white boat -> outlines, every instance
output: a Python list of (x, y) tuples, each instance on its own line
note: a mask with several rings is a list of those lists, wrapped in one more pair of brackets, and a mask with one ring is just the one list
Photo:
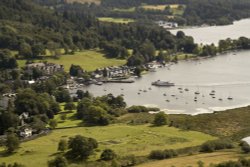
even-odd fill
[(152, 85), (157, 86), (165, 86), (166, 87), (175, 86), (175, 84), (167, 81), (163, 81), (157, 80), (159, 81), (152, 82)]

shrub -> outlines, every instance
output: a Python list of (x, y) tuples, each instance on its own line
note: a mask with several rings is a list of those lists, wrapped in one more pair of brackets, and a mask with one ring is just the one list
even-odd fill
[(134, 113), (147, 112), (148, 110), (146, 107), (142, 106), (136, 106), (134, 105), (130, 107), (126, 110), (130, 113)]
[(172, 158), (178, 156), (178, 154), (175, 150), (169, 149), (165, 149), (167, 150), (155, 150), (151, 151), (150, 155), (149, 156), (150, 159), (159, 159), (157, 160)]
[(201, 150), (199, 151), (204, 152), (212, 152), (216, 150), (226, 149), (230, 149), (235, 147), (234, 146), (232, 142), (232, 141), (225, 139), (220, 139), (218, 140), (208, 141), (201, 145)]
[(167, 123), (167, 118), (165, 113), (161, 112), (156, 114), (155, 113), (155, 117), (153, 123), (155, 126), (160, 126), (168, 124)]
[(249, 153), (250, 151), (250, 146), (246, 141), (243, 141), (240, 143), (241, 149), (244, 153)]
[(116, 158), (116, 155), (114, 151), (110, 149), (105, 149), (102, 153), (100, 157), (101, 160), (103, 160), (107, 161), (112, 160)]
[(65, 158), (62, 156), (57, 156), (55, 159), (48, 161), (48, 167), (67, 167), (68, 165), (66, 158)]

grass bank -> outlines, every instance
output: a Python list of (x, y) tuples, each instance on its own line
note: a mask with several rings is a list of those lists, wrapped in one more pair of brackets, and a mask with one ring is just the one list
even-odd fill
[(158, 167), (169, 166), (169, 167), (174, 165), (175, 167), (198, 166), (198, 161), (203, 162), (204, 166), (204, 167), (208, 167), (213, 164), (216, 164), (227, 161), (232, 161), (237, 160), (242, 157), (249, 158), (250, 158), (250, 155), (248, 154), (242, 154), (237, 150), (230, 150), (228, 151), (222, 151), (211, 153), (205, 153), (188, 156), (179, 157), (166, 160), (156, 161), (154, 161), (136, 166), (139, 167)]
[(99, 21), (108, 22), (116, 23), (127, 24), (132, 22), (136, 22), (135, 21), (134, 19), (124, 18), (120, 18), (106, 17), (99, 17), (98, 19)]
[[(162, 149), (175, 149), (199, 145), (206, 141), (215, 139), (216, 138), (199, 132), (189, 131), (185, 131), (175, 128), (165, 126), (163, 127), (152, 127), (147, 124), (146, 125), (132, 126), (124, 124), (117, 124), (103, 127), (82, 127), (67, 129), (62, 129), (56, 130), (47, 136), (42, 137), (35, 140), (29, 141), (21, 144), (20, 149), (13, 155), (4, 157), (0, 157), (0, 163), (5, 162), (11, 163), (14, 162), (18, 162), (28, 166), (44, 167), (49, 159), (52, 159), (57, 153), (57, 145), (60, 139), (66, 139), (70, 137), (78, 134), (86, 136), (95, 138), (99, 143), (99, 149), (102, 150), (106, 148), (111, 148), (116, 151), (119, 155), (123, 155), (134, 154), (137, 156), (144, 155), (148, 155), (151, 150)], [(99, 153), (90, 158), (93, 159), (99, 159)]]
[[(79, 65), (84, 69), (88, 71), (94, 71), (95, 69), (110, 66), (117, 66), (124, 65), (126, 62), (126, 60), (111, 58), (107, 58), (101, 51), (97, 50), (83, 50), (85, 51), (77, 52), (72, 55), (62, 55), (57, 59), (53, 58), (50, 56), (43, 57), (45, 58), (41, 60), (35, 60), (35, 62), (43, 61), (47, 61), (53, 63), (60, 64), (64, 65), (65, 71), (67, 71), (68, 72), (71, 65), (72, 64)], [(25, 64), (26, 60), (18, 60), (19, 67), (23, 67)]]

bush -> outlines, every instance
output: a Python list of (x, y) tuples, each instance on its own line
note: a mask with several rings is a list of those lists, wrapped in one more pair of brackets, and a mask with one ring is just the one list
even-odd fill
[(226, 149), (230, 149), (235, 147), (234, 146), (232, 142), (232, 141), (225, 139), (220, 139), (218, 140), (208, 141), (201, 145), (201, 150), (199, 151), (204, 152), (212, 152), (216, 150)]
[(12, 153), (19, 148), (20, 142), (19, 138), (15, 135), (17, 134), (11, 133), (13, 134), (8, 134), (7, 136), (6, 145), (5, 145), (7, 149), (8, 154), (9, 153)]
[(240, 143), (241, 149), (244, 153), (249, 153), (250, 151), (250, 146), (246, 141), (243, 141)]
[(167, 149), (165, 150), (155, 150), (151, 151), (150, 155), (149, 156), (150, 159), (159, 159), (157, 160), (172, 158), (178, 156), (178, 154), (175, 150), (169, 149), (169, 150)]
[(130, 107), (126, 110), (130, 113), (137, 113), (144, 112), (148, 112), (148, 111), (147, 107), (141, 106), (134, 106), (134, 105)]
[(69, 102), (65, 104), (64, 109), (65, 110), (75, 110), (76, 108), (75, 104), (73, 102)]
[(155, 117), (153, 123), (155, 126), (162, 126), (167, 124), (167, 118), (165, 113), (161, 112), (156, 114), (155, 113)]
[(57, 156), (56, 158), (50, 161), (48, 161), (48, 167), (67, 167), (68, 165), (66, 158), (65, 158), (62, 156)]
[(114, 151), (110, 149), (105, 149), (102, 153), (100, 157), (101, 160), (103, 160), (107, 161), (112, 160), (116, 158), (116, 155)]
[(60, 151), (64, 152), (67, 148), (67, 141), (63, 139), (62, 138), (58, 144), (58, 151)]

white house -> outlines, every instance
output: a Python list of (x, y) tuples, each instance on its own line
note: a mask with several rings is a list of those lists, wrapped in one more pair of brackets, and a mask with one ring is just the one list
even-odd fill
[(20, 132), (20, 136), (24, 138), (26, 138), (32, 136), (32, 128), (23, 128)]

